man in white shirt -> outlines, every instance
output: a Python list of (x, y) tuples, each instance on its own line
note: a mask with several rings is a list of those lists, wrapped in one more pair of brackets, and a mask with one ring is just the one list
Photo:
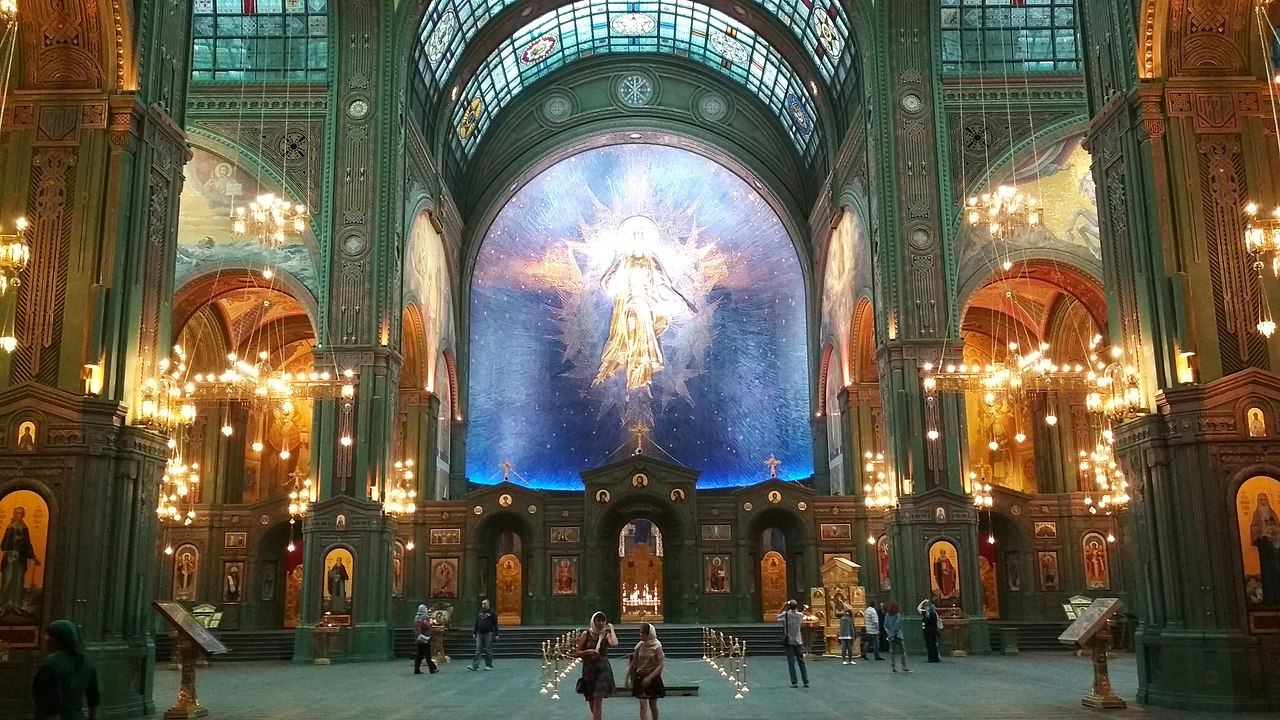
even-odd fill
[(792, 598), (778, 613), (777, 618), (782, 622), (784, 641), (792, 689), (797, 687), (796, 666), (799, 665), (801, 679), (805, 688), (810, 687), (804, 657), (802, 630), (804, 617), (798, 602)]
[(868, 651), (874, 652), (874, 659), (879, 660), (885, 659), (880, 654), (879, 645), (880, 641), (879, 630), (879, 615), (873, 602), (869, 602), (864, 614), (865, 640), (861, 659), (869, 659)]

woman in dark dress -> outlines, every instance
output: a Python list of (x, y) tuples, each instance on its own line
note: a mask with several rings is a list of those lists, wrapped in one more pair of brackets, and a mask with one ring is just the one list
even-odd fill
[(628, 669), (628, 682), (631, 687), (631, 695), (640, 702), (640, 720), (655, 720), (659, 720), (658, 699), (665, 697), (665, 688), (661, 677), (665, 666), (665, 656), (652, 623), (643, 623), (640, 628), (640, 640), (633, 651)]
[(593, 720), (601, 720), (603, 699), (613, 693), (616, 688), (613, 672), (608, 659), (608, 648), (618, 646), (618, 640), (611, 623), (607, 623), (605, 613), (597, 612), (592, 617), (589, 629), (580, 634), (577, 657), (583, 660), (582, 675), (578, 682), (577, 691), (582, 693), (589, 704)]
[(935, 604), (932, 599), (926, 599), (917, 607), (922, 617), (922, 628), (927, 650), (927, 663), (940, 663), (939, 648), (940, 631), (939, 615)]

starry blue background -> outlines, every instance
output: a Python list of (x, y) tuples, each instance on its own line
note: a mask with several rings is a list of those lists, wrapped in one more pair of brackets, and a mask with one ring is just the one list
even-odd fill
[[(587, 323), (565, 319), (565, 290), (541, 271), (570, 242), (584, 242), (616, 226), (616, 219), (634, 214), (649, 214), (678, 245), (695, 228), (700, 242), (714, 242), (729, 270), (704, 299), (704, 312), (711, 312), (711, 333), (702, 335), (700, 371), (688, 374), (679, 394), (655, 391), (653, 442), (662, 449), (646, 451), (701, 471), (699, 487), (728, 487), (759, 483), (770, 476), (763, 462), (773, 452), (782, 463), (778, 476), (796, 481), (813, 475), (805, 341), (804, 285), (795, 250), (779, 219), (762, 197), (738, 176), (700, 155), (672, 147), (629, 144), (591, 150), (560, 162), (522, 187), (490, 226), (477, 259), (471, 295), (471, 347), (467, 465), (470, 480), (486, 485), (502, 481), (501, 462), (510, 458), (521, 481), (543, 489), (581, 489), (579, 472), (627, 456), (630, 444), (619, 408), (621, 377), (599, 387), (591, 386), (612, 311), (611, 301), (599, 289), (599, 276), (584, 276)], [(670, 362), (677, 344), (694, 342), (676, 321), (660, 340)], [(566, 337), (586, 347), (577, 356), (590, 356), (591, 366), (574, 362)], [(667, 387), (679, 373), (672, 367), (658, 372), (653, 385)]]

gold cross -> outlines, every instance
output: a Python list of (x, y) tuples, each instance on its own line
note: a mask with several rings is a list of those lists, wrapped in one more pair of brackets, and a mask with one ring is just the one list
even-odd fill
[(504, 482), (509, 481), (510, 471), (515, 467), (510, 463), (509, 459), (505, 459), (499, 466), (503, 471), (504, 475)]
[(638, 454), (642, 453), (644, 439), (649, 432), (649, 429), (644, 425), (637, 423), (630, 428), (630, 432), (635, 438), (636, 446), (635, 453)]
[(766, 461), (762, 463), (770, 468), (770, 479), (777, 479), (776, 468), (782, 464), (771, 452), (770, 458)]

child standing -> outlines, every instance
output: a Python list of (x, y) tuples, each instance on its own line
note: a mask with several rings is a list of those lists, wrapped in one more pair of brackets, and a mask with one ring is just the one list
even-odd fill
[(841, 647), (843, 665), (857, 665), (853, 658), (853, 647), (855, 635), (855, 631), (853, 614), (851, 609), (846, 608), (841, 616), (839, 628), (839, 639)]

